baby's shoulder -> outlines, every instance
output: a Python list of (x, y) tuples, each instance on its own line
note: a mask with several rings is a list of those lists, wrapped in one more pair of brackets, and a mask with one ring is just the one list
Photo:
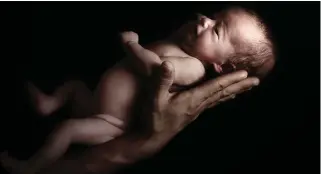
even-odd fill
[(145, 47), (147, 48), (147, 49), (155, 53), (159, 56), (161, 57), (169, 55), (174, 49), (172, 46), (166, 44), (158, 43), (153, 43), (155, 44), (151, 44)]
[(163, 42), (156, 42), (152, 44), (151, 44), (145, 47), (148, 49), (152, 51), (162, 58), (163, 57), (174, 57), (172, 56), (181, 57), (189, 57), (189, 55), (188, 55), (177, 46), (177, 45), (169, 43)]

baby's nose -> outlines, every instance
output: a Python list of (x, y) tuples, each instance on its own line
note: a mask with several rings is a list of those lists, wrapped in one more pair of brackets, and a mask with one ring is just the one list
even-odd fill
[(211, 27), (215, 25), (215, 21), (214, 21), (211, 19), (205, 16), (201, 15), (199, 19), (200, 19), (200, 22), (202, 26), (206, 29), (209, 27)]

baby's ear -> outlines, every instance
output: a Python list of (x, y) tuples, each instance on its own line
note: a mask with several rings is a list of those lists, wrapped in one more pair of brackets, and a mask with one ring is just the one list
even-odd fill
[(223, 71), (222, 66), (216, 63), (213, 63), (214, 70), (218, 73), (221, 74)]
[(220, 65), (219, 65), (215, 63), (213, 63), (214, 68), (217, 73), (224, 74), (230, 73), (236, 70), (236, 69), (235, 65), (231, 64), (232, 63), (227, 63)]

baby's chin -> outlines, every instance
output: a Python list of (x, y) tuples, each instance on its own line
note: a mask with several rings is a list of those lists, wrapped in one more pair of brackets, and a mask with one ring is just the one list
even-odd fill
[(219, 73), (221, 72), (218, 72), (218, 70), (216, 70), (214, 65), (215, 63), (216, 62), (212, 60), (214, 59), (206, 58), (199, 58), (200, 62), (201, 61), (205, 68), (206, 72), (206, 79), (210, 79), (215, 78), (223, 74)]

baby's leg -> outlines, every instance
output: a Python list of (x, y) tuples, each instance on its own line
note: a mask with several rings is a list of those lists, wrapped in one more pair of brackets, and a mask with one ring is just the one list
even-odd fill
[(1, 159), (1, 162), (6, 169), (15, 173), (19, 173), (21, 171), (26, 174), (31, 174), (35, 173), (49, 165), (64, 155), (68, 148), (72, 143), (79, 143), (91, 145), (100, 144), (108, 141), (122, 134), (123, 130), (121, 129), (122, 123), (121, 121), (111, 116), (107, 115), (98, 115), (90, 118), (80, 119), (72, 119), (68, 120), (63, 123), (51, 134), (42, 148), (33, 156), (29, 160), (25, 161), (18, 161), (8, 156)]
[(29, 82), (27, 87), (31, 98), (31, 102), (36, 111), (41, 115), (46, 116), (51, 114), (65, 105), (67, 101), (71, 101), (73, 106), (76, 106), (76, 108), (84, 108), (89, 109), (88, 103), (89, 104), (91, 104), (92, 98), (92, 93), (83, 82), (79, 81), (67, 81), (61, 86), (51, 95), (50, 96), (45, 94), (36, 87), (36, 86)]

